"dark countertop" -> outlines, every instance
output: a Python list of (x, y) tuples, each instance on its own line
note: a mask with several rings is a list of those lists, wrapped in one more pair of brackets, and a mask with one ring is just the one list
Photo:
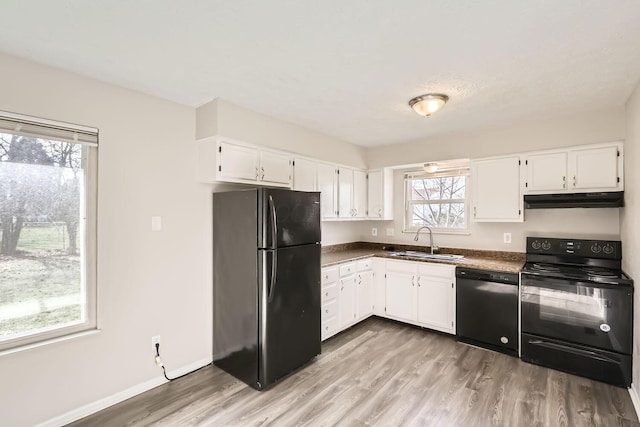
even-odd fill
[(390, 251), (382, 250), (383, 246), (394, 246), (396, 251), (415, 250), (428, 252), (428, 248), (421, 246), (391, 245), (362, 242), (344, 244), (323, 247), (321, 259), (322, 268), (337, 264), (375, 256), (390, 259), (446, 264), (472, 268), (505, 272), (519, 272), (524, 264), (525, 254), (513, 252), (487, 251), (452, 248), (441, 248), (441, 253), (458, 254), (466, 257), (456, 261), (426, 259), (391, 255)]

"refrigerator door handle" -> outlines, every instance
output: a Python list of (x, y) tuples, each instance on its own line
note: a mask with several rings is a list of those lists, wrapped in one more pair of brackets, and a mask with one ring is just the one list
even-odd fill
[(272, 254), (271, 276), (270, 279), (270, 284), (268, 294), (268, 302), (270, 303), (273, 301), (277, 275), (277, 252), (278, 251), (274, 250), (269, 252)]
[(277, 218), (275, 204), (271, 195), (270, 194), (268, 203), (269, 203), (270, 212), (272, 229), (271, 230), (272, 235), (271, 238), (271, 244), (270, 249), (276, 249), (277, 245)]

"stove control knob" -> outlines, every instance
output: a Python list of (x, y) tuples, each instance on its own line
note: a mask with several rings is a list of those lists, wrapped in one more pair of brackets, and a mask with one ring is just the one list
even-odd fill
[(607, 243), (602, 249), (605, 254), (609, 254), (609, 255), (613, 253), (614, 251), (614, 247), (611, 245)]
[(533, 241), (531, 245), (533, 249), (537, 250), (540, 249), (541, 245), (542, 244), (538, 241), (536, 240), (534, 241)]
[(596, 254), (601, 252), (602, 251), (602, 247), (599, 244), (595, 243), (593, 244), (592, 244), (590, 248), (591, 252)]
[(542, 244), (542, 249), (544, 250), (548, 250), (551, 248), (551, 244), (547, 241), (544, 241)]

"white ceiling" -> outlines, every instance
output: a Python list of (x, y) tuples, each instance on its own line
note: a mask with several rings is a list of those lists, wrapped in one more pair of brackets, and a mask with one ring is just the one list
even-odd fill
[[(47, 1), (1, 0), (0, 51), (41, 62), (195, 107), (218, 98), (365, 146), (404, 142), (439, 134), (502, 126), (510, 123), (623, 105), (640, 78), (640, 0), (484, 0), (480, 1), (390, 0), (285, 0), (251, 1), (173, 0)], [(442, 111), (427, 119), (414, 114), (407, 104), (408, 99), (431, 91), (448, 94), (451, 100)]]

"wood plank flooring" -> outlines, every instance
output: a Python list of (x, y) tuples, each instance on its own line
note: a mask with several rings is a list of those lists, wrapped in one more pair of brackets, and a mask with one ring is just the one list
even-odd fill
[(460, 344), (452, 337), (378, 318), (371, 318), (325, 342), (320, 356), (307, 366), (266, 391), (255, 391), (216, 367), (209, 366), (174, 382), (168, 383), (76, 422), (71, 426), (298, 426), (375, 426), (640, 426), (627, 390), (526, 363), (516, 358)]

